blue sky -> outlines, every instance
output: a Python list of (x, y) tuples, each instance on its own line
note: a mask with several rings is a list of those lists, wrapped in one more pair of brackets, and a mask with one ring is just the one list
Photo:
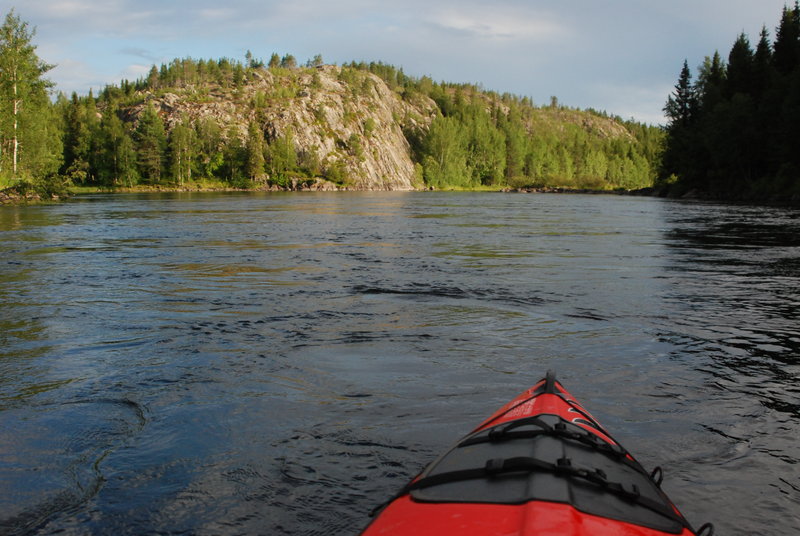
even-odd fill
[(327, 63), (344, 63), (352, 60), (383, 61), (403, 68), (407, 74), (448, 81), (477, 83), (488, 89), (531, 97), (537, 105), (549, 102), (551, 95), (567, 106), (605, 110), (613, 114), (650, 123), (663, 122), (662, 108), (685, 58), (693, 69), (717, 49), (725, 58), (738, 33), (745, 31), (754, 45), (764, 24), (773, 37), (785, 0), (436, 0), (408, 0), (387, 2), (376, 0), (226, 0), (0, 0), (0, 11), (5, 14), (13, 7), (24, 20), (37, 28), (36, 42), (41, 59), (59, 65), (48, 74), (60, 91), (84, 93), (124, 78), (134, 79), (146, 73), (150, 66), (178, 57), (243, 59), (248, 48), (257, 57), (290, 53), (302, 62), (320, 52)]

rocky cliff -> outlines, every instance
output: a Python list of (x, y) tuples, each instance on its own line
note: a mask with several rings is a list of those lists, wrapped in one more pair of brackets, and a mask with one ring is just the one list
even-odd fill
[(429, 97), (416, 95), (412, 103), (404, 100), (379, 77), (362, 70), (326, 65), (313, 68), (285, 69), (250, 69), (238, 88), (215, 83), (145, 91), (141, 101), (125, 110), (123, 115), (135, 123), (147, 106), (154, 105), (169, 131), (180, 122), (193, 123), (202, 118), (211, 118), (225, 127), (225, 136), (230, 135), (231, 126), (244, 143), (250, 122), (255, 121), (263, 131), (267, 142), (286, 136), (291, 136), (299, 154), (316, 159), (322, 168), (340, 167), (344, 180), (336, 187), (357, 190), (411, 190), (422, 186), (420, 173), (412, 160), (411, 149), (405, 133), (426, 129), (437, 113), (437, 106)]

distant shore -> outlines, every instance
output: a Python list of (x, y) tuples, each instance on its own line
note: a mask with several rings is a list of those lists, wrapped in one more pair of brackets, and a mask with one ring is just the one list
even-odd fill
[[(284, 186), (274, 185), (263, 185), (256, 187), (239, 188), (221, 183), (190, 183), (179, 186), (171, 185), (139, 185), (131, 187), (117, 187), (79, 186), (68, 188), (67, 193), (60, 195), (44, 196), (32, 190), (20, 191), (10, 188), (0, 191), (0, 206), (27, 205), (57, 203), (74, 196), (101, 193), (115, 194), (136, 193), (171, 193), (252, 192), (282, 192), (363, 191), (340, 186), (325, 180), (319, 179), (313, 181), (296, 179)], [(609, 195), (653, 197), (739, 204), (760, 204), (774, 206), (800, 206), (800, 196), (724, 196), (694, 190), (677, 195), (668, 190), (651, 187), (629, 190), (619, 189), (609, 190), (560, 187), (523, 187), (519, 188), (501, 187), (482, 187), (474, 189), (448, 189), (420, 188), (411, 191), (466, 191), (507, 193)]]

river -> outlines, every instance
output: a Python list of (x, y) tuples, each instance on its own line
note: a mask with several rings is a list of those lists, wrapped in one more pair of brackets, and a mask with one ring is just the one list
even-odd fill
[(415, 192), (409, 193), (143, 194), (82, 196), (60, 205), (0, 208), (0, 534), (356, 534), (368, 521), (367, 513), (460, 436), (552, 368), (567, 388), (648, 468), (663, 466), (666, 491), (695, 527), (711, 520), (723, 535), (786, 535), (800, 532), (800, 210), (609, 196)]

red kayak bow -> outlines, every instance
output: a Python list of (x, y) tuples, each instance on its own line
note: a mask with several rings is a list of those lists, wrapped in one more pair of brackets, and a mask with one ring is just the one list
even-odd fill
[(603, 536), (712, 535), (713, 527), (708, 523), (696, 532), (660, 488), (661, 472), (659, 468), (650, 475), (556, 380), (551, 372), (547, 377), (506, 404), (404, 487), (379, 513), (361, 535), (459, 536)]

